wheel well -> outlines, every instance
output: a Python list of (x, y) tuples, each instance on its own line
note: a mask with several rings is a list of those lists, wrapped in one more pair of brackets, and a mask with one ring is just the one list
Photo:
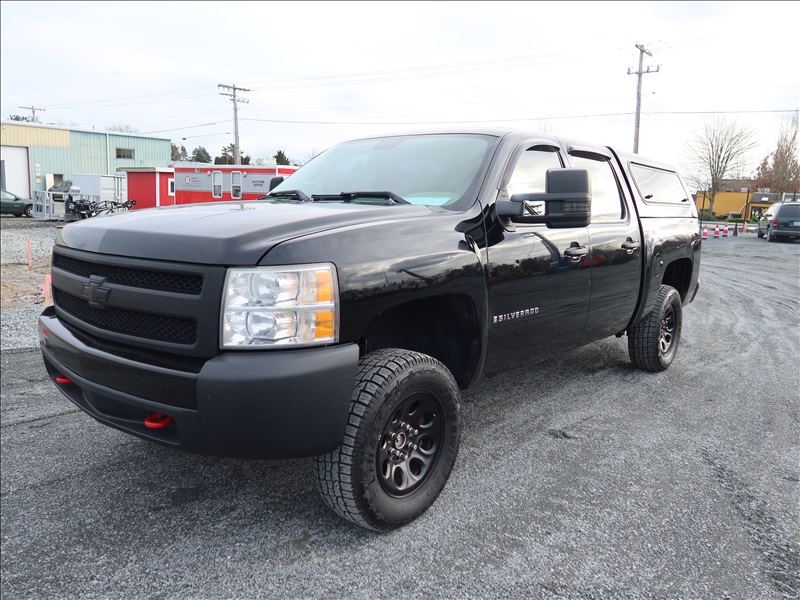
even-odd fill
[(688, 293), (691, 280), (692, 268), (692, 261), (687, 258), (683, 258), (674, 261), (669, 264), (665, 270), (662, 279), (662, 283), (675, 288), (680, 294), (682, 301), (685, 301)]
[(401, 348), (421, 352), (439, 360), (449, 369), (462, 389), (466, 387), (473, 375), (478, 359), (480, 345), (475, 307), (470, 299), (463, 295), (446, 295), (433, 298), (427, 298), (397, 306), (380, 314), (370, 323), (360, 343), (362, 354), (384, 348)]

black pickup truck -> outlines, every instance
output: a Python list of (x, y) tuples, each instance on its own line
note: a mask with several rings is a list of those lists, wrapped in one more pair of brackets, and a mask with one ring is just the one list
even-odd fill
[(636, 367), (659, 373), (673, 362), (681, 338), (682, 310), (697, 295), (701, 242), (695, 206), (676, 169), (604, 146), (564, 141), (554, 136), (520, 131), (466, 130), (398, 134), (347, 141), (320, 154), (258, 200), (137, 210), (65, 225), (51, 256), (53, 302), (39, 317), (40, 348), (51, 379), (69, 399), (99, 422), (145, 439), (192, 452), (255, 458), (314, 457), (316, 486), (327, 506), (352, 522), (374, 530), (394, 529), (420, 516), (439, 496), (456, 461), (460, 437), (459, 394), (486, 376), (530, 365), (606, 337), (627, 335), (629, 356)]

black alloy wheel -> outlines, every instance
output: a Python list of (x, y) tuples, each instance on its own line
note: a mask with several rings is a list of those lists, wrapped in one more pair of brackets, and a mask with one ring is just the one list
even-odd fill
[(647, 371), (658, 372), (666, 370), (674, 360), (679, 346), (682, 324), (682, 303), (680, 295), (676, 289), (667, 285), (661, 285), (656, 304), (652, 311), (635, 326), (628, 331), (628, 344), (629, 356), (632, 362), (636, 367)]
[(460, 391), (451, 373), (441, 362), (426, 354), (400, 349), (382, 349), (362, 357), (355, 383), (347, 429), (342, 444), (337, 450), (315, 458), (315, 484), (325, 504), (342, 517), (365, 528), (380, 531), (395, 529), (415, 520), (431, 506), (441, 493), (454, 466), (460, 441)]

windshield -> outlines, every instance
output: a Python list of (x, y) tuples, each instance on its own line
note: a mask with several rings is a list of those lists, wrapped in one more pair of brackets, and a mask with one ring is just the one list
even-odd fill
[(464, 209), (475, 195), (475, 188), (497, 138), (489, 136), (466, 134), (425, 134), (356, 140), (337, 145), (320, 154), (289, 177), (274, 189), (273, 193), (297, 190), (308, 196), (332, 196), (350, 192), (391, 192), (411, 204)]

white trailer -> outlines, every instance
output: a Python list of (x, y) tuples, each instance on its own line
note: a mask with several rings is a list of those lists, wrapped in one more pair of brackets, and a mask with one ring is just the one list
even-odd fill
[(54, 199), (52, 192), (36, 192), (34, 197), (33, 216), (37, 218), (63, 220), (72, 220), (81, 218), (65, 209), (65, 200), (76, 204), (95, 203), (106, 201), (121, 203), (127, 202), (127, 176), (91, 174), (75, 174), (71, 179), (72, 183), (71, 192), (58, 199)]

